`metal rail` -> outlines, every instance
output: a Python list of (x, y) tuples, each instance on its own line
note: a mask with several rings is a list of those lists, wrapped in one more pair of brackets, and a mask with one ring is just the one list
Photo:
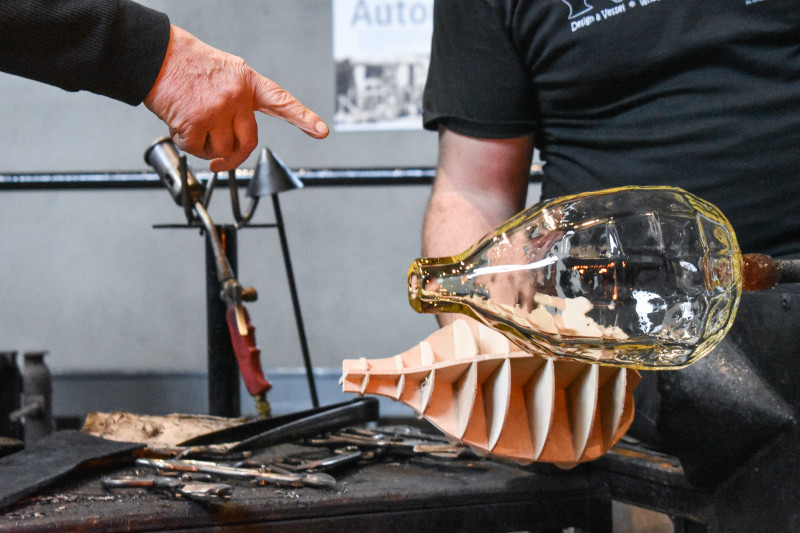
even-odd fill
[[(19, 190), (46, 189), (51, 190), (70, 189), (160, 188), (164, 186), (155, 172), (87, 172), (85, 173), (8, 173), (0, 174), (0, 190)], [(432, 183), (435, 176), (435, 168), (335, 169), (310, 169), (300, 168), (292, 171), (306, 186), (365, 186), (388, 185), (427, 185)], [(239, 168), (234, 175), (240, 186), (246, 186), (253, 175), (253, 170)], [(198, 178), (205, 182), (213, 175), (210, 171), (194, 172)], [(541, 173), (532, 168), (531, 182), (541, 182)], [(218, 182), (227, 183), (227, 173), (220, 173)]]
[[(88, 172), (86, 173), (10, 173), (0, 174), (0, 190), (61, 189), (102, 189), (125, 188), (162, 188), (163, 186), (158, 175), (154, 172)], [(293, 171), (305, 186), (381, 185), (431, 184), (436, 170), (431, 168), (407, 169), (304, 169), (300, 168)], [(246, 185), (254, 173), (250, 169), (237, 169), (235, 176), (239, 185)], [(194, 172), (198, 179), (205, 181), (213, 175), (210, 171)], [(228, 182), (226, 172), (219, 175), (219, 183)]]

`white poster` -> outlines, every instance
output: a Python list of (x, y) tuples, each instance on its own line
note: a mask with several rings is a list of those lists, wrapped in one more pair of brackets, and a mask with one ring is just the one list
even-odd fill
[(333, 0), (333, 51), (336, 68), (336, 109), (333, 127), (338, 131), (366, 131), (422, 129), (422, 94), (428, 69), (433, 13), (433, 0)]

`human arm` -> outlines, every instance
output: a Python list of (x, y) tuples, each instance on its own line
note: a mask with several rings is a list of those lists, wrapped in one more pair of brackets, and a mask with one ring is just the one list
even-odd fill
[(329, 129), (319, 118), (277, 85), (256, 73), (241, 59), (208, 46), (183, 30), (170, 25), (167, 15), (128, 0), (3, 0), (0, 4), (0, 70), (73, 91), (85, 90), (133, 105), (142, 102), (167, 124), (179, 148), (199, 157), (212, 159), (211, 168), (215, 171), (232, 170), (245, 160), (257, 143), (255, 111), (264, 112), (284, 119), (317, 138), (326, 137)]
[[(441, 126), (439, 130), (439, 160), (436, 177), (425, 217), (423, 228), (423, 254), (427, 257), (445, 257), (460, 253), (524, 208), (533, 150), (533, 135), (502, 139), (477, 138), (460, 134)], [(451, 315), (439, 315), (440, 325), (448, 324), (458, 317)]]
[(128, 0), (3, 0), (0, 4), (0, 71), (52, 85), (71, 92), (84, 90), (133, 105), (140, 103), (152, 86), (162, 65), (170, 34), (170, 24), (167, 15)]

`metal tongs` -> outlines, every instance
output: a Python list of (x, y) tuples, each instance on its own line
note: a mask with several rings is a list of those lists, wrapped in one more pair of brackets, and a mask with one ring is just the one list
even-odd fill
[(366, 397), (282, 415), (270, 418), (246, 422), (242, 424), (200, 435), (180, 443), (181, 446), (203, 446), (216, 445), (222, 447), (228, 452), (249, 451), (337, 430), (350, 425), (379, 420), (379, 405), (377, 399)]
[(474, 455), (469, 448), (463, 445), (451, 442), (444, 436), (434, 435), (420, 431), (414, 432), (410, 427), (405, 431), (396, 431), (390, 426), (376, 428), (358, 427), (346, 427), (320, 438), (307, 439), (306, 443), (311, 445), (336, 446), (346, 445), (366, 449), (379, 449), (401, 455), (427, 455), (439, 458), (453, 459), (466, 455), (470, 456)]
[[(189, 226), (199, 224), (208, 233), (215, 260), (215, 269), (221, 289), (220, 297), (227, 306), (226, 316), (233, 346), (244, 382), (251, 395), (255, 398), (258, 410), (263, 415), (270, 411), (266, 399), (266, 392), (271, 386), (264, 376), (260, 363), (260, 353), (255, 343), (254, 332), (244, 303), (257, 300), (257, 291), (252, 287), (243, 287), (237, 278), (225, 253), (219, 231), (207, 211), (217, 176), (216, 172), (205, 185), (196, 178), (188, 167), (185, 155), (181, 155), (171, 138), (161, 138), (153, 143), (145, 153), (145, 161), (154, 168), (176, 203), (183, 208)], [(229, 179), (234, 215), (238, 227), (248, 223), (252, 217), (258, 202), (259, 191), (257, 181), (252, 179), (250, 195), (252, 200), (246, 213), (242, 215), (239, 205), (235, 171), (229, 171)]]
[(212, 462), (191, 460), (169, 460), (140, 458), (135, 462), (139, 466), (148, 467), (163, 471), (190, 472), (205, 473), (210, 475), (230, 478), (251, 480), (261, 484), (297, 487), (301, 486), (322, 487), (329, 487), (335, 485), (335, 478), (325, 473), (293, 473), (271, 472), (256, 468), (246, 468), (224, 465)]
[(207, 502), (218, 502), (230, 497), (232, 490), (231, 485), (220, 483), (208, 482), (211, 476), (200, 481), (193, 479), (194, 476), (181, 476), (180, 478), (157, 476), (128, 476), (103, 478), (102, 483), (103, 487), (107, 489), (138, 488), (146, 488), (165, 492), (175, 495), (180, 495), (196, 501)]

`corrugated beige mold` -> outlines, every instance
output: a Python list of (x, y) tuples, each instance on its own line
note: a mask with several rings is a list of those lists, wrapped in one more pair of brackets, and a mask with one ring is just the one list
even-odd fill
[(343, 362), (342, 386), (345, 392), (382, 395), (406, 404), (455, 441), (468, 445), (478, 453), (510, 459), (525, 464), (537, 461), (552, 463), (567, 467), (599, 457), (611, 448), (628, 429), (634, 417), (633, 391), (641, 379), (637, 370), (603, 366), (535, 355), (519, 350), (498, 332), (476, 322), (460, 320), (435, 332), (412, 349), (393, 357), (378, 359), (348, 359)]

